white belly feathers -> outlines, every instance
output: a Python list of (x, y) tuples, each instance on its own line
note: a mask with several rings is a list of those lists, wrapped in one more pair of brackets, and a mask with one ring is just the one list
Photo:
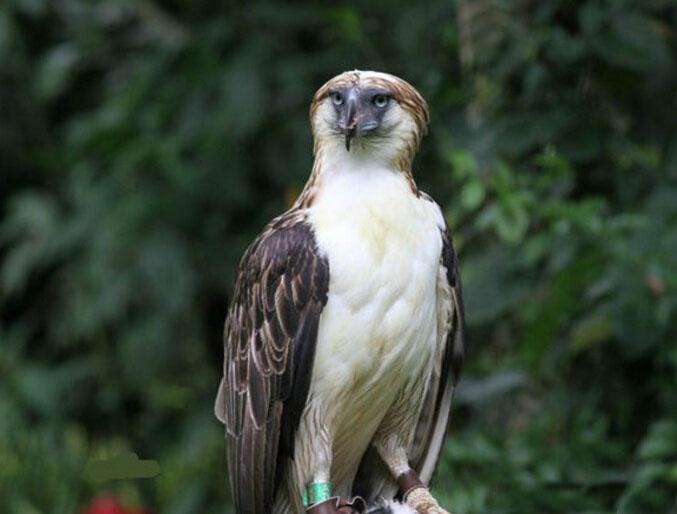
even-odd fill
[[(325, 176), (321, 194), (309, 210), (309, 220), (313, 227), (318, 247), (328, 258), (330, 273), (328, 301), (321, 315), (310, 397), (332, 403), (325, 406), (329, 424), (334, 432), (338, 462), (334, 464), (339, 475), (354, 473), (362, 454), (395, 398), (405, 385), (422, 373), (427, 373), (437, 344), (436, 289), (442, 244), (439, 227), (439, 214), (435, 205), (415, 196), (403, 175), (389, 170), (376, 168), (350, 170)], [(343, 439), (350, 441), (350, 447), (342, 448)]]

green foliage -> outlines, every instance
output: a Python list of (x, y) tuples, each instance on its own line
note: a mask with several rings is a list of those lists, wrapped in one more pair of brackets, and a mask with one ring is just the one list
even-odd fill
[[(432, 124), (415, 167), (419, 184), (443, 205), (460, 253), (467, 300), (470, 353), (435, 491), (459, 513), (677, 513), (677, 130), (674, 93), (677, 87), (677, 10), (671, 0), (610, 0), (511, 2), (504, 0), (343, 5), (262, 1), (224, 5), (218, 2), (8, 0), (0, 5), (0, 154), (2, 158), (0, 224), (0, 510), (9, 514), (72, 514), (96, 493), (107, 490), (164, 514), (229, 512), (222, 428), (210, 414), (222, 360), (220, 332), (237, 261), (251, 238), (301, 188), (312, 162), (307, 106), (314, 89), (345, 68), (380, 69), (401, 75), (420, 88), (431, 106)], [(158, 478), (97, 483), (86, 476), (87, 463), (126, 452), (159, 461)]]

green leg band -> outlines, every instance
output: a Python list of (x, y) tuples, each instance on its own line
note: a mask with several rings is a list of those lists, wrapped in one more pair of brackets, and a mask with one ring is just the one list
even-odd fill
[(329, 482), (313, 482), (308, 487), (304, 495), (304, 505), (312, 505), (326, 500), (333, 497), (333, 485)]

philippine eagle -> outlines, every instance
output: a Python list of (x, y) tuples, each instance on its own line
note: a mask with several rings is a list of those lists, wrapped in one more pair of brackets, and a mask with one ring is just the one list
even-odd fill
[(430, 117), (425, 100), (410, 84), (393, 75), (369, 71), (349, 71), (331, 79), (315, 93), (310, 109), (315, 161), (307, 184), (291, 209), (271, 221), (243, 255), (225, 325), (223, 378), (216, 399), (215, 414), (225, 424), (232, 496), (237, 514), (327, 514), (362, 512), (379, 500), (398, 498), (420, 514), (447, 513), (426, 489), (434, 473), (446, 432), (454, 388), (459, 378), (464, 357), (464, 317), (458, 262), (440, 207), (417, 187), (412, 175), (412, 162)]

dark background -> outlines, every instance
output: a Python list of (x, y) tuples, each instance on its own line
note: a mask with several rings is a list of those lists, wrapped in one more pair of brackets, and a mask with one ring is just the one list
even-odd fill
[[(458, 514), (557, 513), (677, 513), (677, 8), (672, 0), (472, 0), (415, 2), (221, 2), (213, 0), (6, 0), (0, 4), (0, 512), (11, 514), (72, 514), (104, 491), (160, 514), (230, 513), (222, 429), (211, 413), (222, 361), (222, 324), (238, 258), (265, 222), (286, 208), (303, 185), (312, 163), (308, 108), (313, 93), (325, 80), (347, 69), (375, 69), (398, 74), (419, 88), (431, 105), (432, 123), (414, 168), (417, 181), (443, 206), (460, 255), (467, 302), (469, 356), (436, 486), (437, 495)], [(83, 471), (87, 462), (126, 451), (160, 462), (158, 478), (97, 483)]]

